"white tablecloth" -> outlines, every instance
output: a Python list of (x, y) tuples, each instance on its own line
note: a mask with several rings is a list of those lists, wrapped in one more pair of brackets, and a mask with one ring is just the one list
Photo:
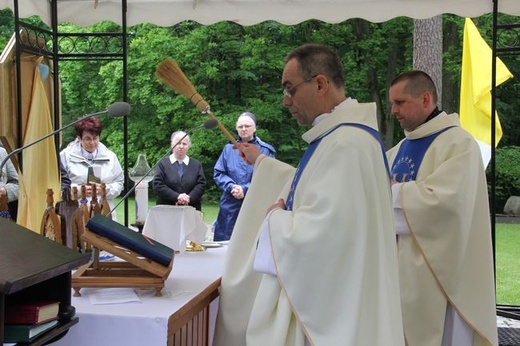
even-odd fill
[[(92, 304), (88, 295), (106, 289), (100, 288), (81, 288), (82, 297), (72, 297), (72, 304), (76, 309), (76, 314), (79, 318), (79, 323), (71, 328), (62, 339), (52, 344), (54, 346), (117, 346), (121, 345), (132, 346), (163, 346), (167, 345), (168, 320), (171, 315), (182, 307), (221, 276), (223, 268), (227, 245), (219, 248), (210, 248), (203, 252), (186, 252), (175, 256), (172, 270), (162, 291), (163, 297), (154, 297), (154, 290), (137, 290), (140, 302), (117, 304), (96, 305)], [(217, 303), (215, 300), (210, 307), (210, 340), (212, 337), (212, 332), (216, 315)]]
[(203, 219), (201, 213), (191, 206), (181, 206), (159, 205), (150, 209), (146, 218), (143, 230), (143, 234), (167, 246), (172, 248), (176, 251), (184, 252), (186, 247), (186, 240), (190, 240), (197, 243), (201, 243), (204, 241), (208, 228)]

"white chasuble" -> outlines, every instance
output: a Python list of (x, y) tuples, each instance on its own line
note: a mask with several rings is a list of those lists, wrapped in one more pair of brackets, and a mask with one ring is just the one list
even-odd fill
[[(393, 213), (388, 174), (379, 142), (365, 130), (349, 126), (341, 126), (323, 139), (310, 159), (295, 190), (293, 210), (276, 209), (270, 213), (267, 220), (273, 255), (277, 275), (255, 273), (252, 269), (259, 229), (268, 207), (279, 198), (286, 199), (294, 170), (284, 181), (285, 188), (270, 191), (280, 166), (275, 159), (264, 158), (255, 170), (252, 183), (247, 196), (249, 204), (247, 208), (243, 206), (239, 216), (245, 222), (235, 227), (228, 254), (226, 270), (223, 276), (222, 295), (216, 334), (216, 345), (263, 345), (304, 345), (306, 341), (311, 345), (382, 345), (404, 345), (399, 296), (396, 246), (393, 225)], [(377, 129), (375, 105), (355, 103), (338, 107), (304, 135), (304, 140), (310, 142), (339, 124), (347, 122), (363, 124)], [(268, 195), (271, 199), (267, 206), (255, 208), (255, 199)], [(256, 183), (264, 183), (257, 191), (259, 195), (255, 197), (251, 192)], [(250, 222), (245, 221), (246, 214)]]
[[(402, 183), (398, 199), (410, 233), (399, 235), (398, 253), (403, 320), (407, 342), (411, 346), (441, 346), (448, 304), (473, 331), (473, 345), (498, 345), (497, 335), (490, 221), (486, 180), (479, 148), (474, 139), (460, 127), (457, 113), (448, 115), (444, 112), (411, 132), (405, 132), (407, 139), (419, 139), (448, 127), (452, 128), (438, 135), (429, 147), (417, 172), (416, 180)], [(387, 152), (391, 167), (401, 143)]]

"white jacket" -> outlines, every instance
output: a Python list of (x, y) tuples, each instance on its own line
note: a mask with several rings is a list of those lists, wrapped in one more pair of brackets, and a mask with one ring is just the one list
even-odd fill
[(97, 154), (92, 160), (88, 160), (82, 156), (81, 143), (77, 140), (72, 142), (64, 149), (60, 152), (60, 156), (63, 166), (68, 172), (72, 187), (77, 186), (78, 188), (83, 184), (87, 184), (87, 179), (89, 167), (92, 167), (95, 175), (100, 178), (101, 182), (106, 184), (106, 197), (111, 208), (115, 207), (113, 201), (115, 197), (119, 196), (123, 188), (124, 180), (124, 175), (120, 163), (116, 154), (107, 148), (103, 143), (99, 143), (97, 150)]
[[(18, 199), (19, 187), (19, 179), (18, 174), (11, 160), (8, 160), (5, 164), (2, 170), (0, 178), (0, 186), (5, 188), (9, 203)], [(2, 147), (0, 147), (0, 162), (2, 162), (8, 155), (7, 151)]]

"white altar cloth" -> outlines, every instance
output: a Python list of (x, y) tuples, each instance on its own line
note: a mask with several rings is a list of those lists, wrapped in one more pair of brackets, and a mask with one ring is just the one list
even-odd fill
[(158, 205), (149, 210), (143, 229), (143, 234), (167, 246), (172, 248), (176, 251), (184, 252), (186, 247), (186, 241), (190, 240), (197, 243), (201, 243), (204, 241), (208, 228), (203, 219), (201, 213), (191, 206)]
[[(154, 289), (146, 290), (137, 290), (141, 303), (132, 303), (101, 305), (95, 305), (91, 304), (88, 294), (97, 290), (103, 290), (103, 288), (81, 288), (82, 297), (72, 297), (72, 304), (76, 309), (76, 314), (79, 318), (79, 323), (71, 328), (63, 338), (51, 345), (56, 346), (117, 346), (121, 345), (132, 346), (167, 346), (168, 318), (221, 276), (223, 268), (227, 245), (219, 248), (210, 248), (203, 252), (186, 252), (182, 254), (175, 254), (173, 268), (162, 291), (163, 297), (154, 297)], [(210, 341), (216, 315), (216, 305), (214, 301), (210, 311)]]

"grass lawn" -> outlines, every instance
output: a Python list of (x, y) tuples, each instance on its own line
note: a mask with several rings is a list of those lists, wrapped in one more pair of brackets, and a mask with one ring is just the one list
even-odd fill
[[(496, 278), (496, 290), (497, 304), (503, 304), (520, 305), (520, 224), (496, 224)], [(219, 208), (218, 204), (204, 204), (202, 207), (205, 223), (210, 224), (216, 219)], [(133, 198), (129, 200), (129, 223), (135, 222), (135, 202)], [(121, 203), (116, 212), (120, 221), (124, 220), (124, 203)], [(153, 208), (155, 201), (150, 201), (149, 206)]]
[(520, 224), (496, 224), (496, 250), (495, 254), (496, 258), (496, 290), (497, 304), (503, 304), (520, 305)]
[[(218, 204), (203, 204), (202, 209), (204, 216), (204, 220), (207, 224), (211, 224), (215, 220), (216, 220), (219, 208)], [(135, 202), (134, 198), (129, 198), (129, 209), (128, 220), (130, 224), (135, 222)], [(124, 220), (124, 201), (117, 207), (116, 211), (118, 220), (121, 222)], [(156, 205), (154, 200), (149, 200), (149, 208), (150, 208)], [(115, 199), (115, 204), (119, 203), (121, 197)]]

